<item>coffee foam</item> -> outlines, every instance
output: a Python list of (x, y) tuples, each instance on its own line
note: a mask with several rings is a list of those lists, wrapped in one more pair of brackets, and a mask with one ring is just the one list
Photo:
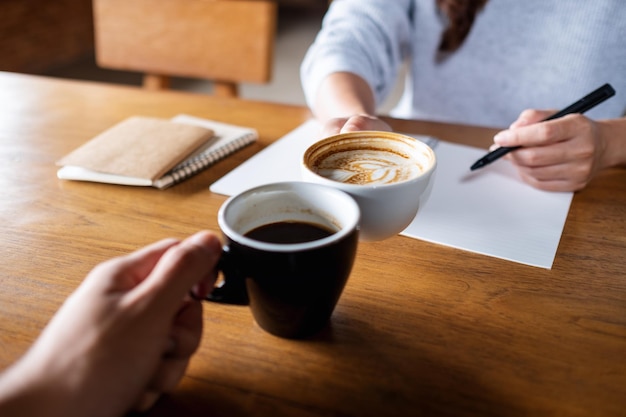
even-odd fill
[(423, 165), (425, 157), (415, 157), (419, 151), (403, 141), (387, 138), (375, 138), (369, 137), (364, 139), (343, 140), (321, 147), (313, 157), (311, 164), (312, 170), (319, 175), (332, 180), (349, 184), (370, 185), (381, 185), (401, 182), (421, 175), (427, 168)]

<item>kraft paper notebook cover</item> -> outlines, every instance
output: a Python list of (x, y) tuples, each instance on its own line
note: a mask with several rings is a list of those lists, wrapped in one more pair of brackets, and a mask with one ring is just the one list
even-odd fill
[(167, 188), (192, 176), (257, 139), (257, 134), (254, 129), (217, 122), (185, 115), (179, 115), (172, 120), (135, 116), (125, 120), (98, 135), (57, 162), (62, 167), (57, 174), (60, 179), (77, 180), (139, 186), (150, 186), (161, 189)]

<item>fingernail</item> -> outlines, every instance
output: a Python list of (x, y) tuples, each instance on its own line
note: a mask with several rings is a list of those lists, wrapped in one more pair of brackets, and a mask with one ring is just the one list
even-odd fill
[(220, 245), (219, 241), (216, 236), (207, 231), (200, 231), (184, 240), (184, 244), (202, 248), (204, 250), (215, 251), (219, 250)]
[(519, 119), (510, 124), (509, 129), (511, 129), (515, 128), (519, 126), (523, 126), (528, 124), (529, 122), (525, 119)]
[(494, 136), (494, 142), (499, 145), (503, 145), (507, 143), (510, 139), (511, 135), (509, 131), (501, 131)]
[(206, 245), (206, 243), (208, 239), (208, 233), (204, 231), (200, 231), (189, 237), (186, 239), (190, 242), (202, 245)]

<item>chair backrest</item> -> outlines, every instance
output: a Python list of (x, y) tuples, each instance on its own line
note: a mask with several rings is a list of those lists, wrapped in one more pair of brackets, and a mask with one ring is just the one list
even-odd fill
[(232, 96), (238, 95), (238, 84), (242, 82), (267, 83), (271, 78), (277, 15), (277, 1), (261, 0), (93, 0), (96, 61), (101, 68), (144, 72), (144, 87), (153, 89), (166, 88), (169, 84), (168, 76), (190, 77), (212, 80), (215, 84), (214, 94)]

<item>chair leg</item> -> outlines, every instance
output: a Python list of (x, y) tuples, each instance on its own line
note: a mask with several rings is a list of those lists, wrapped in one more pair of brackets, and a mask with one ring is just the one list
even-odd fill
[(158, 75), (154, 74), (145, 74), (143, 78), (143, 88), (150, 90), (158, 90), (169, 89), (170, 85), (170, 78), (167, 76)]
[(235, 98), (239, 96), (238, 86), (236, 83), (228, 82), (219, 82), (214, 82), (213, 93), (215, 96), (224, 97)]

